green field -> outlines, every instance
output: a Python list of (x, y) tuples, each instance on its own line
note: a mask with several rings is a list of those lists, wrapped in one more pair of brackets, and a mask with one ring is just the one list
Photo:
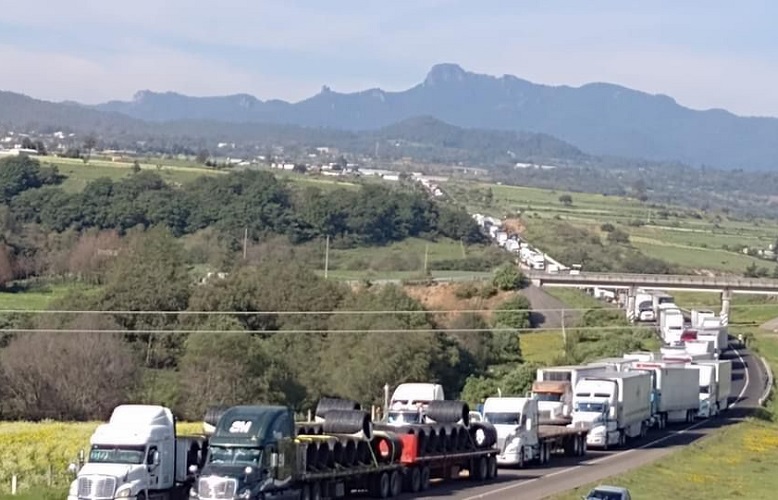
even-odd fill
[[(627, 232), (633, 245), (648, 255), (691, 269), (705, 269), (742, 273), (747, 266), (753, 263), (772, 271), (777, 263), (748, 256), (733, 250), (744, 245), (752, 248), (765, 249), (778, 238), (778, 222), (774, 220), (758, 220), (748, 221), (728, 219), (724, 214), (704, 213), (696, 210), (679, 207), (652, 207), (633, 198), (597, 194), (575, 193), (535, 188), (476, 183), (451, 182), (445, 186), (455, 200), (466, 205), (471, 210), (502, 217), (508, 214), (521, 213), (522, 223), (533, 231), (542, 231), (548, 228), (548, 219), (565, 221), (597, 232), (602, 224), (610, 223)], [(480, 195), (489, 188), (494, 196), (489, 207)], [(565, 194), (572, 196), (572, 204), (565, 205), (558, 199)]]
[[(68, 176), (62, 187), (69, 192), (79, 192), (90, 182), (98, 178), (107, 177), (115, 181), (132, 175), (133, 163), (125, 160), (119, 161), (113, 161), (106, 159), (93, 158), (86, 164), (80, 159), (53, 157), (40, 157), (41, 164), (56, 166), (61, 173)], [(185, 184), (203, 176), (225, 175), (229, 170), (218, 170), (178, 160), (168, 159), (160, 159), (158, 163), (149, 163), (139, 160), (139, 165), (142, 170), (156, 171), (165, 181), (170, 183)], [(295, 173), (276, 170), (262, 169), (273, 172), (279, 178), (288, 180), (293, 183), (302, 187), (313, 186), (325, 190), (341, 188), (356, 189), (360, 184), (326, 177), (317, 177)]]
[(19, 291), (0, 291), (0, 310), (33, 310), (46, 309), (52, 301), (63, 297), (73, 291), (86, 291), (93, 290), (95, 288), (76, 283), (30, 285), (29, 287), (23, 283), (19, 283)]

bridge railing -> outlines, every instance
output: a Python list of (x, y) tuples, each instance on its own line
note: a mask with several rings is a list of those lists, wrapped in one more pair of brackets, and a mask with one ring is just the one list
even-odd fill
[(670, 275), (627, 273), (600, 273), (582, 272), (577, 274), (540, 272), (536, 271), (527, 271), (526, 276), (531, 279), (538, 279), (550, 282), (556, 281), (570, 283), (579, 282), (583, 284), (598, 282), (650, 285), (652, 283), (662, 284), (695, 285), (701, 285), (727, 287), (758, 288), (765, 288), (778, 289), (778, 279), (731, 277), (719, 276), (715, 277), (694, 275)]

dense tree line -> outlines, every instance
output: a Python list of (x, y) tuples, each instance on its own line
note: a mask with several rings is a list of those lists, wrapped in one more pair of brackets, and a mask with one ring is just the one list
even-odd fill
[(3, 233), (0, 248), (0, 285), (13, 277), (27, 277), (41, 272), (43, 247), (55, 245), (58, 235), (77, 235), (86, 231), (114, 231), (120, 236), (135, 228), (165, 226), (175, 236), (189, 235), (211, 229), (227, 241), (232, 250), (240, 247), (246, 230), (250, 242), (264, 241), (273, 236), (282, 235), (297, 244), (330, 236), (334, 247), (382, 245), (412, 237), (448, 237), (468, 243), (484, 242), (486, 238), (463, 208), (430, 200), (423, 192), (402, 185), (394, 187), (367, 185), (357, 190), (342, 189), (324, 192), (316, 188), (294, 189), (267, 172), (245, 171), (210, 177), (202, 177), (183, 187), (171, 186), (154, 172), (142, 171), (118, 181), (102, 178), (92, 181), (80, 192), (67, 192), (59, 185), (64, 177), (54, 169), (43, 167), (35, 160), (23, 156), (0, 160), (0, 221)]

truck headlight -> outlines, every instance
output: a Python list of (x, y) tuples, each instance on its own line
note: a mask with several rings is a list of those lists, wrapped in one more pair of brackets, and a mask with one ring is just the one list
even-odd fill
[(132, 496), (132, 487), (130, 486), (125, 486), (127, 487), (120, 488), (117, 492), (115, 496), (117, 498), (127, 498)]

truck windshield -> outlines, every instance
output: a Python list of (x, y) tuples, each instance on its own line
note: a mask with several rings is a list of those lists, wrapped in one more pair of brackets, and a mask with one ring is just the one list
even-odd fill
[(606, 403), (584, 402), (580, 402), (575, 405), (575, 410), (579, 412), (589, 412), (604, 413), (606, 407)]
[(521, 418), (521, 413), (507, 413), (501, 412), (497, 413), (489, 412), (485, 412), (484, 417), (486, 421), (494, 425), (519, 425)]
[(418, 412), (410, 412), (390, 411), (387, 416), (387, 422), (390, 424), (419, 424), (423, 423), (421, 414)]
[(710, 386), (706, 385), (702, 386), (700, 386), (700, 391), (699, 389), (700, 394), (709, 394), (710, 392)]
[(240, 464), (259, 465), (262, 455), (262, 450), (257, 448), (228, 447), (210, 446), (209, 462), (223, 464)]
[(89, 460), (90, 463), (134, 464), (143, 464), (146, 455), (145, 446), (123, 446), (119, 447), (115, 446), (94, 445), (90, 451)]
[(553, 393), (547, 392), (545, 393), (541, 392), (537, 392), (533, 394), (537, 400), (543, 402), (560, 402), (562, 398), (562, 394), (558, 393)]

